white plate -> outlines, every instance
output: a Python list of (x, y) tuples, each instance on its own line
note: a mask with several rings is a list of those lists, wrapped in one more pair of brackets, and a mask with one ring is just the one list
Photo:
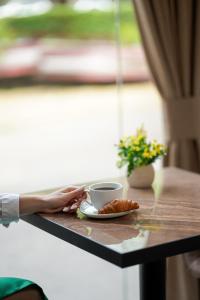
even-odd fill
[(126, 215), (131, 213), (135, 211), (136, 210), (131, 210), (123, 212), (114, 213), (106, 214), (98, 214), (98, 212), (96, 208), (91, 204), (87, 201), (83, 201), (80, 206), (80, 209), (81, 213), (82, 213), (88, 217), (92, 218), (101, 219), (114, 218)]

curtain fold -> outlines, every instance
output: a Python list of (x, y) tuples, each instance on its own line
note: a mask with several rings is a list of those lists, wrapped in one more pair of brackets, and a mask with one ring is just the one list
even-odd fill
[[(164, 162), (165, 165), (176, 166), (194, 172), (200, 173), (200, 1), (192, 0), (133, 0), (135, 11), (148, 64), (154, 81), (157, 88), (162, 97), (165, 132), (168, 146), (168, 154)], [(193, 265), (192, 260), (200, 266), (200, 258), (199, 251), (195, 253), (190, 253), (186, 259), (189, 269), (195, 272), (189, 272), (183, 255), (168, 259), (168, 300), (195, 300), (200, 299), (198, 288), (198, 280), (190, 274), (196, 272), (192, 268)], [(184, 286), (185, 296), (181, 293)], [(179, 270), (182, 274), (176, 272)], [(177, 291), (172, 293), (170, 291)]]
[[(172, 165), (200, 173), (200, 153), (198, 145), (198, 140), (200, 140), (200, 87), (198, 83), (200, 79), (200, 41), (199, 37), (200, 31), (200, 1), (190, 0), (133, 0), (141, 34), (147, 60), (155, 83), (163, 99), (163, 109), (167, 141), (170, 146), (172, 142), (176, 144), (177, 153), (181, 153), (181, 157), (174, 155), (174, 151), (169, 147), (168, 156), (164, 162), (168, 165), (170, 161)], [(187, 142), (188, 151), (182, 151), (182, 145)]]

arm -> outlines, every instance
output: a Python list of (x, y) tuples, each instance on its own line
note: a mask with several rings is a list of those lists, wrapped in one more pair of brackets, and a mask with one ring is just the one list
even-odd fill
[(36, 195), (20, 195), (19, 198), (19, 214), (22, 215), (32, 214), (37, 212), (45, 210), (46, 206), (46, 202), (44, 200), (42, 196)]
[(79, 205), (82, 200), (86, 197), (86, 193), (84, 191), (84, 187), (68, 187), (46, 195), (20, 195), (19, 204), (19, 209), (20, 215), (32, 214), (38, 212), (54, 212), (61, 211), (66, 207), (70, 207), (70, 210), (75, 210)]
[(68, 211), (71, 212), (75, 210), (79, 205), (82, 200), (86, 197), (86, 193), (84, 191), (84, 187), (76, 188), (78, 187), (68, 187), (46, 195), (29, 195), (7, 194), (0, 194), (0, 223), (7, 225), (13, 221), (18, 221), (20, 215), (32, 214), (38, 212), (48, 212), (52, 213), (55, 212), (62, 211), (64, 207), (68, 207)]

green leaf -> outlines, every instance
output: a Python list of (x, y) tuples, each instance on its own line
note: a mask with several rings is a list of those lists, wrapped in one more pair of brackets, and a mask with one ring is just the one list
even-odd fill
[(86, 219), (87, 219), (86, 215), (85, 215), (81, 212), (79, 208), (76, 210), (76, 214), (77, 218), (81, 219), (79, 220)]

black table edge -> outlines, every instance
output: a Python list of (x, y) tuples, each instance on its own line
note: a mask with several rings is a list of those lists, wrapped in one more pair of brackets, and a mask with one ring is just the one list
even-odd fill
[(21, 217), (22, 220), (30, 224), (51, 234), (52, 235), (80, 248), (121, 268), (129, 267), (134, 265), (147, 263), (153, 261), (167, 257), (168, 257), (199, 249), (200, 249), (200, 235), (195, 236), (171, 242), (154, 246), (149, 247), (140, 249), (135, 251), (124, 253), (120, 253), (89, 238), (72, 231), (72, 230), (50, 221), (37, 214), (26, 216)]

